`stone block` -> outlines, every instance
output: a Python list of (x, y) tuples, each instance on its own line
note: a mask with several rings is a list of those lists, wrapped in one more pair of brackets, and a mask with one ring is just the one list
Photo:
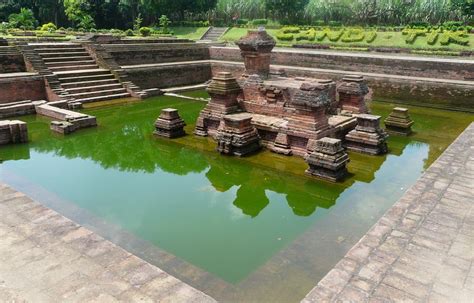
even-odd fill
[(408, 113), (408, 109), (399, 107), (395, 107), (392, 112), (387, 118), (384, 122), (385, 124), (387, 133), (397, 135), (407, 136), (411, 134), (411, 126), (415, 123), (411, 119)]
[(348, 133), (345, 137), (345, 144), (348, 149), (355, 151), (374, 155), (383, 154), (388, 152), (386, 140), (389, 136), (380, 127), (380, 121), (381, 117), (367, 114), (361, 114), (357, 115), (357, 124), (356, 128)]
[(28, 136), (27, 123), (17, 120), (5, 120), (0, 122), (0, 145), (8, 144), (13, 143), (13, 144), (20, 143), (24, 143), (28, 142)]
[(185, 135), (184, 126), (186, 125), (184, 121), (180, 117), (177, 109), (167, 108), (162, 110), (160, 115), (155, 123), (155, 128), (154, 135), (170, 138), (175, 138), (180, 137)]
[(260, 149), (260, 139), (256, 129), (251, 123), (252, 117), (250, 114), (242, 113), (243, 114), (225, 115), (217, 133), (217, 138), (218, 145), (217, 149), (220, 153), (239, 156), (244, 156)]
[(319, 177), (334, 182), (341, 180), (346, 176), (347, 172), (346, 165), (349, 161), (348, 154), (344, 151), (341, 140), (326, 137), (316, 141), (313, 151), (306, 157), (306, 161), (310, 167), (306, 171), (307, 174)]

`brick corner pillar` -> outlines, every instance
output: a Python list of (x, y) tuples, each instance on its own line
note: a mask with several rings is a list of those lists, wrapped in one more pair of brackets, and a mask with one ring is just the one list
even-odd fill
[(240, 47), (242, 57), (244, 58), (245, 68), (245, 73), (248, 75), (258, 74), (262, 79), (267, 79), (269, 75), (270, 71), (271, 53), (277, 42), (266, 32), (264, 28), (260, 28), (257, 30), (249, 30), (246, 36), (243, 37), (235, 43)]
[(349, 75), (344, 77), (337, 87), (337, 91), (339, 103), (338, 107), (342, 110), (351, 112), (355, 114), (363, 114), (368, 113), (368, 109), (365, 102), (366, 95), (370, 92), (367, 83), (367, 82), (363, 76), (353, 75)]

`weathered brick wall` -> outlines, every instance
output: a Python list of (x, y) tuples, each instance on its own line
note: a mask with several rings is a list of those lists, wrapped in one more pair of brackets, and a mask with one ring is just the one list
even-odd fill
[(46, 100), (46, 92), (44, 78), (38, 75), (32, 75), (30, 76), (4, 77), (0, 77), (0, 103), (6, 103), (18, 101), (29, 100), (35, 101), (36, 100)]
[(8, 73), (21, 72), (25, 72), (26, 70), (25, 63), (22, 55), (20, 54), (0, 54), (0, 73)]
[[(368, 82), (368, 86), (372, 89), (373, 93), (372, 97), (377, 100), (397, 103), (417, 105), (422, 106), (474, 112), (474, 85), (466, 81), (416, 81), (412, 78), (398, 76), (394, 77), (379, 75), (364, 75)], [(284, 68), (289, 77), (312, 77), (320, 79), (326, 79), (341, 80), (345, 74), (338, 71), (325, 71), (314, 69), (307, 69), (296, 67)], [(231, 62), (221, 62), (213, 61), (211, 62), (213, 76), (222, 71), (227, 71), (232, 73), (235, 77), (239, 77), (244, 71), (244, 67), (243, 63)]]
[(202, 63), (195, 63), (161, 66), (148, 66), (129, 68), (125, 69), (131, 81), (143, 89), (154, 88), (164, 88), (197, 84), (201, 84), (207, 81), (211, 78), (211, 68), (209, 63), (204, 62)]
[(186, 61), (207, 60), (209, 59), (209, 50), (208, 46), (194, 43), (164, 43), (160, 44), (141, 44), (123, 45), (125, 44), (104, 45), (105, 49), (112, 55), (118, 64), (122, 66), (127, 65), (152, 64), (161, 63)]
[[(446, 59), (442, 58), (430, 59), (422, 57), (390, 56), (381, 56), (377, 54), (365, 53), (357, 54), (359, 53), (317, 52), (314, 51), (274, 49), (272, 56), (272, 64), (318, 68), (334, 70), (335, 69), (350, 71), (370, 73), (389, 74), (419, 77), (451, 79), (463, 80), (468, 79), (474, 79), (474, 61), (463, 59)], [(210, 47), (210, 57), (212, 60), (235, 61), (243, 61), (238, 48), (216, 47)]]

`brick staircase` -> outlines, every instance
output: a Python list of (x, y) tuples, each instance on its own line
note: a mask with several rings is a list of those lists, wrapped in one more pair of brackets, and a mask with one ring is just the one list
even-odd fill
[(34, 54), (30, 54), (36, 62), (35, 67), (40, 74), (50, 75), (57, 79), (58, 83), (66, 96), (73, 102), (78, 103), (84, 103), (131, 97), (121, 82), (117, 80), (113, 74), (107, 69), (100, 68), (94, 59), (82, 45), (71, 43), (53, 43), (49, 44), (40, 44), (30, 45)]
[(224, 33), (229, 29), (226, 27), (210, 27), (210, 28), (203, 36), (200, 40), (203, 41), (218, 41), (220, 37), (224, 35)]

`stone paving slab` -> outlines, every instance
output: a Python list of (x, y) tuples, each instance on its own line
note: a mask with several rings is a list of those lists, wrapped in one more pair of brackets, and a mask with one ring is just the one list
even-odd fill
[(214, 302), (212, 298), (177, 279), (158, 268), (148, 263), (52, 210), (47, 208), (7, 186), (0, 183), (0, 302), (7, 302)]
[(317, 285), (302, 302), (400, 302), (474, 302), (474, 123), (472, 123), (408, 191), (403, 196)]

